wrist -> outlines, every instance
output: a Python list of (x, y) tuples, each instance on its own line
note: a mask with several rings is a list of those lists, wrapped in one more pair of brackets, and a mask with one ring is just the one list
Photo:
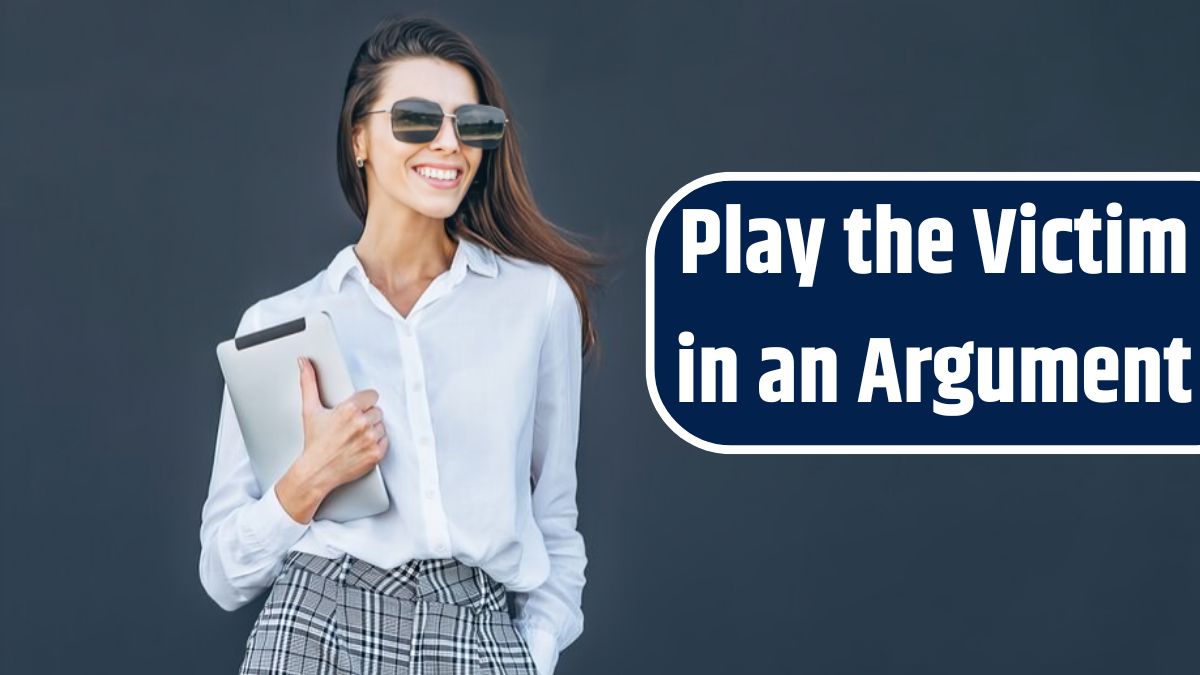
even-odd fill
[(293, 519), (301, 523), (309, 523), (327, 493), (311, 473), (306, 470), (305, 464), (301, 461), (296, 461), (278, 482), (276, 488), (280, 503)]

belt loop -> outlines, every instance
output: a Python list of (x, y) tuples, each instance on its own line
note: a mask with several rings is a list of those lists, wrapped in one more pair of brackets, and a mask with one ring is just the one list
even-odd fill
[(482, 611), (485, 602), (486, 590), (479, 566), (472, 566), (472, 573), (477, 587), (477, 591), (471, 601), (471, 607), (478, 613)]
[(432, 592), (425, 569), (425, 560), (420, 558), (415, 558), (406, 563), (410, 568), (411, 574), (410, 583), (411, 583), (415, 599), (420, 600), (425, 598), (428, 594)]
[(351, 563), (351, 557), (349, 553), (345, 553), (341, 556), (338, 577), (338, 581), (341, 583), (345, 583)]
[(493, 589), (489, 582), (490, 578), (482, 568), (481, 566), (473, 566), (474, 573), (479, 591), (474, 603), (476, 610), (481, 613), (491, 609), (490, 607)]

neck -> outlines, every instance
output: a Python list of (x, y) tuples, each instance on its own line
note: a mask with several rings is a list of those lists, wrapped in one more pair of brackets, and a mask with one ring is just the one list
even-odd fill
[(435, 277), (449, 268), (458, 244), (456, 240), (445, 234), (445, 219), (430, 217), (405, 207), (394, 209), (372, 209), (368, 213), (362, 236), (354, 248), (370, 280), (384, 291)]

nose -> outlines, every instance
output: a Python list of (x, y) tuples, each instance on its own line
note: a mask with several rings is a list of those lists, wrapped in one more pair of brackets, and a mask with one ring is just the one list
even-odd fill
[(452, 152), (458, 149), (458, 140), (455, 125), (455, 119), (448, 115), (443, 117), (442, 124), (437, 135), (430, 143), (431, 148), (440, 148)]

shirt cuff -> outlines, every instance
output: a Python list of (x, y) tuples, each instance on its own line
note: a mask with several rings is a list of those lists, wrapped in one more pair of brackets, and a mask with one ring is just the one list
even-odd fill
[(538, 675), (552, 675), (556, 666), (559, 654), (556, 636), (551, 632), (540, 628), (533, 627), (522, 630), (535, 662)]
[(258, 501), (248, 505), (242, 522), (248, 532), (249, 538), (257, 544), (261, 550), (274, 555), (281, 555), (300, 539), (313, 522), (301, 523), (291, 517), (279, 501), (274, 483)]

